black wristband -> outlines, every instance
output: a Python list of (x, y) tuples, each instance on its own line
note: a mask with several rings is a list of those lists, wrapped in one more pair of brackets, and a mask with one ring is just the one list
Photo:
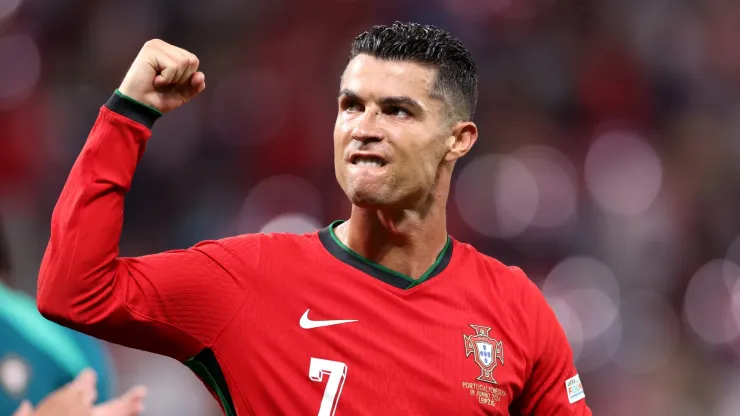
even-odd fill
[(154, 123), (158, 118), (162, 116), (162, 113), (155, 109), (139, 102), (123, 94), (116, 90), (114, 94), (108, 100), (105, 105), (110, 110), (141, 124), (150, 129), (152, 129)]

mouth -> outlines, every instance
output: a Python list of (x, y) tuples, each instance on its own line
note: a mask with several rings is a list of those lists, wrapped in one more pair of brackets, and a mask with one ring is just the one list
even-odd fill
[(350, 164), (362, 167), (381, 167), (385, 166), (387, 162), (382, 158), (378, 156), (374, 155), (361, 154), (357, 154), (350, 158)]

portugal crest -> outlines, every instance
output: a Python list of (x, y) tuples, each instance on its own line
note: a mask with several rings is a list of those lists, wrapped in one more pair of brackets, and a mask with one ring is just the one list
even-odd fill
[(463, 335), (467, 358), (473, 353), (473, 358), (476, 364), (480, 367), (481, 373), (477, 380), (494, 384), (498, 384), (492, 374), (499, 360), (502, 366), (504, 362), (503, 345), (501, 341), (490, 338), (488, 334), (491, 328), (472, 324), (469, 326), (477, 332), (473, 335)]

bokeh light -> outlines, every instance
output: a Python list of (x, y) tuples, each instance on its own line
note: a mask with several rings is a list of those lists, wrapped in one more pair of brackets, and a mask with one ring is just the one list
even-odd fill
[(615, 318), (611, 323), (598, 337), (588, 340), (584, 340), (581, 353), (575, 363), (578, 369), (579, 373), (584, 374), (599, 370), (606, 366), (611, 362), (619, 347), (623, 336), (623, 326), (621, 317), (618, 313)]
[(542, 286), (543, 293), (552, 304), (558, 319), (568, 323), (572, 328), (566, 328), (566, 332), (572, 345), (581, 347), (577, 360), (580, 371), (591, 371), (607, 363), (616, 351), (620, 343), (622, 328), (619, 309), (620, 289), (612, 272), (604, 263), (595, 258), (586, 256), (575, 256), (563, 260), (551, 270)]
[(628, 216), (638, 215), (646, 211), (657, 197), (660, 191), (663, 177), (661, 160), (645, 139), (632, 132), (624, 131), (608, 131), (595, 139), (588, 153), (585, 165), (585, 178), (587, 187), (592, 197), (603, 209), (616, 214)]
[(264, 225), (260, 231), (262, 233), (282, 233), (303, 234), (310, 233), (322, 228), (321, 223), (316, 219), (308, 215), (301, 213), (288, 213), (273, 218)]
[(570, 257), (561, 261), (551, 270), (542, 286), (543, 293), (547, 294), (560, 295), (573, 291), (591, 289), (602, 292), (613, 304), (618, 305), (620, 300), (620, 289), (613, 273), (608, 266), (601, 261), (593, 257), (583, 255)]
[(463, 218), (470, 227), (487, 236), (504, 238), (518, 236), (530, 225), (537, 212), (539, 197), (536, 179), (530, 170), (520, 161), (509, 155), (488, 154), (476, 157), (463, 168), (456, 183), (455, 200)]
[(729, 246), (726, 254), (726, 258), (730, 261), (740, 264), (740, 236), (737, 236), (732, 242)]
[(729, 286), (726, 278), (728, 269), (737, 269), (737, 265), (730, 264), (726, 261), (717, 259), (709, 262), (702, 266), (692, 277), (685, 294), (684, 311), (690, 327), (701, 339), (712, 344), (727, 343), (740, 335), (740, 328), (733, 315), (733, 300), (731, 292), (734, 285)]
[(570, 304), (559, 296), (551, 296), (547, 298), (549, 306), (553, 309), (559, 323), (563, 328), (573, 353), (574, 361), (577, 361), (582, 351), (584, 340), (583, 327), (577, 313), (570, 305)]
[(19, 8), (22, 3), (22, 0), (0, 0), (0, 23), (13, 17), (13, 16)]
[(256, 232), (263, 228), (272, 219), (277, 215), (294, 214), (298, 209), (303, 214), (311, 218), (316, 218), (320, 217), (323, 207), (321, 194), (315, 186), (303, 178), (291, 175), (279, 175), (266, 178), (251, 189), (245, 200), (239, 216), (238, 228), (244, 232)]
[(717, 396), (721, 399), (716, 404), (717, 416), (736, 416), (740, 407), (740, 397), (737, 393), (740, 389), (740, 371), (736, 371), (733, 376), (727, 377), (730, 379), (722, 383), (718, 383), (718, 392)]
[(533, 176), (537, 185), (538, 199), (537, 210), (531, 222), (531, 226), (546, 228), (562, 226), (575, 219), (577, 204), (577, 191), (576, 187), (577, 175), (572, 162), (561, 152), (551, 147), (540, 145), (531, 145), (519, 149), (514, 154), (517, 160), (524, 164), (528, 170)]
[[(734, 286), (731, 290), (730, 313), (734, 322), (736, 326), (740, 327), (740, 279), (738, 279)], [(731, 344), (734, 349), (736, 355), (740, 358), (740, 337), (735, 338)]]

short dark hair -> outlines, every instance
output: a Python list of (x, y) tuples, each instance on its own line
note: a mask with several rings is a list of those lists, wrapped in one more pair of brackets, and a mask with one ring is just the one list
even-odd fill
[(360, 54), (364, 54), (383, 60), (407, 61), (435, 67), (438, 71), (435, 84), (430, 92), (432, 96), (440, 98), (449, 103), (451, 115), (469, 122), (473, 117), (477, 101), (478, 90), (477, 86), (476, 65), (471, 55), (461, 42), (449, 33), (434, 26), (411, 23), (396, 22), (390, 26), (378, 25), (359, 35), (353, 41), (349, 58), (350, 61)]

